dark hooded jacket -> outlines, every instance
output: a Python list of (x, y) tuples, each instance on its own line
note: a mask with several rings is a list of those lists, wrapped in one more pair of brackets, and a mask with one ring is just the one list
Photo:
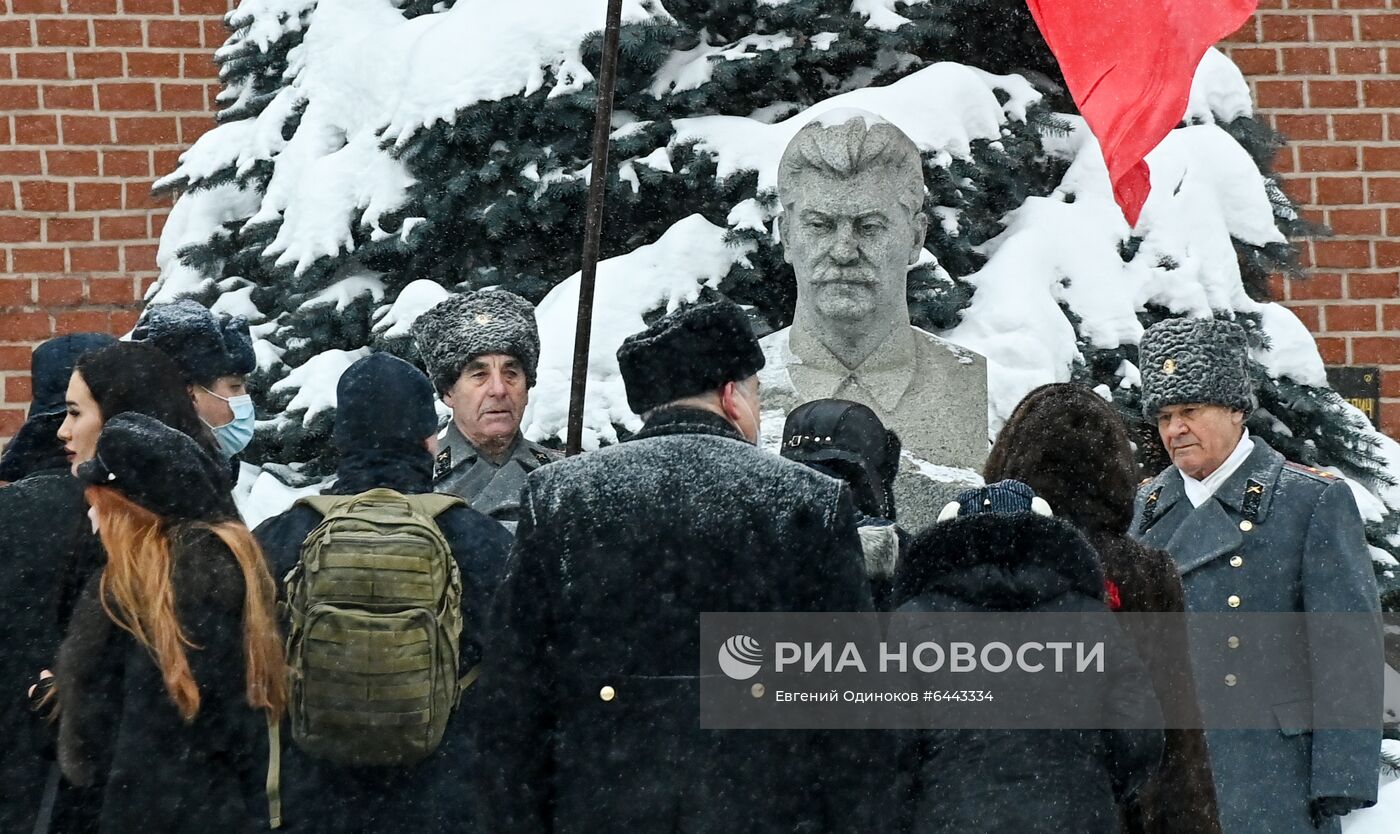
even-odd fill
[[(1161, 752), (1161, 730), (1011, 730), (929, 729), (906, 735), (899, 756), (906, 830), (919, 834), (961, 834), (969, 831), (1098, 834), (1119, 834), (1118, 802), (1134, 794), (1155, 771)], [(1068, 523), (1027, 513), (1013, 515), (984, 513), (933, 525), (918, 536), (897, 572), (895, 585), (896, 615), (1001, 612), (1092, 615), (1107, 614), (1102, 573), (1092, 548)], [(1149, 722), (1160, 716), (1145, 670), (1122, 638), (1108, 648), (1108, 684), (1085, 680), (1073, 699), (1084, 715), (1096, 714), (1107, 719), (1130, 715)], [(894, 621), (890, 640), (914, 643), (936, 638), (937, 621), (923, 617)]]
[[(290, 727), (284, 724), (283, 796), (286, 831), (334, 833), (358, 831), (412, 834), (437, 830), (476, 830), (477, 808), (470, 786), (480, 765), (474, 749), (472, 725), (477, 716), (477, 687), (468, 688), (450, 720), (440, 747), (419, 765), (401, 768), (346, 768), (307, 756), (291, 742)], [(389, 488), (404, 494), (431, 493), (432, 457), (421, 441), (433, 430), (431, 387), (415, 368), (386, 356), (356, 364), (344, 375), (334, 438), (342, 453), (335, 482), (326, 494), (353, 495), (377, 488)], [(463, 582), (461, 659), (459, 668), (463, 674), (480, 662), (490, 600), (504, 570), (512, 538), (499, 523), (465, 505), (444, 511), (436, 520), (460, 568)], [(301, 504), (260, 524), (255, 533), (269, 560), (281, 596), (285, 591), (283, 578), (296, 565), (302, 543), (323, 518), (312, 508)], [(402, 407), (390, 414), (355, 394), (361, 384)], [(404, 414), (410, 402), (427, 407), (426, 428), (409, 426)], [(385, 425), (393, 420), (404, 421), (402, 426)]]
[[(1076, 525), (1095, 547), (1107, 578), (1117, 590), (1122, 614), (1185, 612), (1185, 596), (1175, 563), (1167, 553), (1144, 545), (1128, 536), (1138, 480), (1124, 423), (1098, 395), (1082, 385), (1052, 384), (1035, 389), (1022, 401), (1000, 433), (984, 470), (989, 481), (1012, 477), (1029, 485), (1051, 505), (1056, 515)], [(1211, 767), (1202, 729), (1167, 729), (1161, 771), (1124, 810), (1125, 834), (1217, 834), (1221, 831)], [(1175, 628), (1151, 627), (1141, 618), (1125, 617), (1125, 626), (1149, 671), (1168, 727), (1202, 727), (1184, 622)]]
[(871, 781), (883, 787), (892, 755), (878, 734), (829, 731), (706, 731), (698, 723), (699, 624), (701, 612), (834, 611), (870, 610), (850, 494), (836, 481), (756, 448), (720, 416), (694, 408), (657, 409), (629, 441), (542, 468), (529, 477), (510, 570), (498, 594), (483, 678), (481, 727), (488, 824), (481, 829), (496, 834), (579, 834), (606, 831), (839, 833), (882, 830), (882, 803)]
[[(9, 681), (13, 692), (23, 692), (42, 670), (51, 669), (71, 608), (78, 595), (78, 564), (100, 565), (102, 552), (87, 519), (82, 485), (72, 476), (56, 432), (63, 421), (65, 392), (74, 364), (82, 353), (116, 340), (100, 334), (75, 334), (51, 340), (34, 351), (31, 368), (33, 395), (28, 418), (0, 456), (0, 482), (11, 482), (0, 489), (0, 616), (0, 628), (6, 636), (6, 650), (0, 654), (0, 680)], [(0, 744), (6, 752), (0, 758), (0, 831), (32, 831), (50, 762), (51, 732), (32, 715), (21, 697), (0, 698)], [(64, 802), (76, 799), (74, 792), (64, 789)]]

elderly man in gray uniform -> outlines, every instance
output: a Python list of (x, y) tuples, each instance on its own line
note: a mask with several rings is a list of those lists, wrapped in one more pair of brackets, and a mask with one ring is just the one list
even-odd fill
[[(1360, 516), (1348, 485), (1332, 475), (1287, 461), (1243, 425), (1255, 405), (1243, 328), (1230, 321), (1171, 318), (1148, 329), (1140, 342), (1143, 414), (1156, 425), (1173, 465), (1142, 487), (1137, 498), (1133, 531), (1146, 544), (1168, 550), (1181, 570), (1189, 613), (1293, 612), (1311, 615), (1305, 628), (1276, 630), (1255, 641), (1213, 624), (1192, 629), (1192, 648), (1224, 834), (1285, 834), (1341, 831), (1339, 816), (1377, 801), (1382, 698), (1380, 633), (1370, 620), (1379, 610), (1377, 587)], [(1265, 715), (1273, 729), (1244, 729), (1231, 718), (1244, 710)], [(1325, 625), (1348, 613), (1347, 642), (1338, 644)], [(1243, 634), (1254, 635), (1253, 625), (1269, 618), (1232, 618)]]
[(435, 491), (460, 496), (476, 510), (509, 525), (518, 520), (520, 492), (528, 473), (561, 457), (558, 453), (524, 439), (520, 426), (536, 376), (540, 342), (532, 304), (517, 295), (499, 290), (483, 290), (449, 297), (421, 315), (412, 328), (415, 340), (440, 399), (452, 410), (452, 419), (440, 433), (433, 475)]

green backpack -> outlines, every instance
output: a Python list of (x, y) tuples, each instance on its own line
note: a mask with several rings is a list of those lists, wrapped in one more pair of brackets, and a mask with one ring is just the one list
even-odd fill
[(404, 495), (389, 489), (376, 489), (354, 496), (312, 496), (297, 501), (318, 511), (324, 518), (302, 544), (299, 563), (285, 578), (291, 622), (287, 650), (291, 679), (290, 718), (294, 743), (311, 755), (343, 765), (363, 766), (415, 764), (437, 749), (461, 691), (473, 681), (476, 670), (459, 680), (462, 579), (449, 545), (433, 519), (451, 507), (464, 505), (460, 498), (437, 494)]

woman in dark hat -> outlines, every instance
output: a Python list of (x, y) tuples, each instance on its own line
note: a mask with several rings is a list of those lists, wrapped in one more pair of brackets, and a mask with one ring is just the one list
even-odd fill
[[(1077, 384), (1057, 383), (1038, 387), (1023, 399), (999, 434), (984, 470), (988, 481), (1011, 478), (1027, 483), (1052, 507), (1056, 515), (1073, 523), (1092, 543), (1104, 568), (1110, 601), (1117, 600), (1116, 609), (1125, 613), (1184, 612), (1185, 600), (1181, 582), (1170, 555), (1144, 546), (1128, 536), (1138, 478), (1126, 427), (1110, 405), (1091, 389)], [(1204, 736), (1200, 729), (1168, 729), (1160, 774), (1124, 809), (1124, 831), (1130, 834), (1216, 834), (1220, 831), (1214, 787)], [(1169, 727), (1201, 727), (1185, 629), (1138, 629), (1133, 618), (1126, 618), (1127, 629), (1149, 671)]]
[(262, 788), (266, 774), (265, 737), (270, 722), (279, 720), (286, 701), (286, 667), (274, 612), (275, 588), (261, 551), (249, 530), (228, 511), (221, 467), (192, 438), (149, 416), (127, 413), (106, 421), (91, 458), (78, 466), (93, 521), (107, 553), (107, 564), (85, 587), (61, 647), (56, 672), (60, 766), (73, 784), (103, 784), (99, 827), (102, 832), (251, 831), (267, 825)]
[(893, 483), (898, 470), (901, 445), (898, 435), (885, 427), (873, 410), (859, 403), (836, 399), (819, 399), (802, 404), (790, 412), (785, 422), (781, 455), (848, 484), (860, 516), (858, 523), (866, 569), (876, 610), (885, 610), (888, 604), (892, 578), (899, 558), (908, 548), (908, 536), (896, 522)]

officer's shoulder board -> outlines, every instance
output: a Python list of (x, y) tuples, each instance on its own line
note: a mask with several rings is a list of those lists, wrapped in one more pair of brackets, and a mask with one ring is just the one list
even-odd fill
[(554, 450), (539, 446), (534, 446), (529, 449), (532, 455), (540, 465), (544, 465), (564, 459), (564, 454)]
[(453, 455), (450, 447), (444, 447), (437, 454), (434, 461), (434, 466), (433, 479), (436, 480), (440, 479), (451, 471), (453, 467), (452, 463)]
[(1294, 473), (1324, 483), (1330, 483), (1338, 480), (1338, 476), (1332, 473), (1321, 470), (1314, 467), (1308, 466), (1290, 461), (1285, 461), (1283, 468), (1286, 471)]

